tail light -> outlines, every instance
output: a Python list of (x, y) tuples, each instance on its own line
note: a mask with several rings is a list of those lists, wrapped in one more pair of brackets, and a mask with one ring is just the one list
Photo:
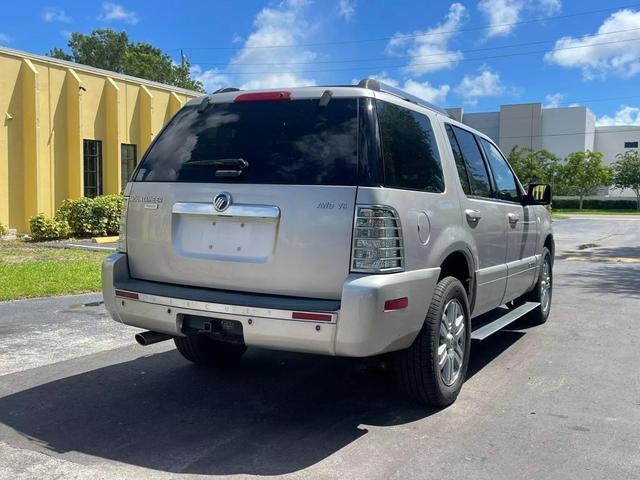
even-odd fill
[(121, 213), (119, 228), (119, 239), (117, 249), (118, 252), (125, 253), (127, 252), (126, 226), (127, 222), (128, 197), (124, 197)]
[(404, 251), (402, 237), (402, 230), (398, 214), (392, 207), (384, 206), (357, 206), (353, 237), (352, 260), (351, 271), (356, 272), (381, 273), (402, 271), (404, 267)]

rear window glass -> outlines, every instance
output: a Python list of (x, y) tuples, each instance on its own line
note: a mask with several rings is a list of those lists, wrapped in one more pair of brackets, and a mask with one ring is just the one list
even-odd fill
[(424, 115), (393, 104), (381, 101), (376, 101), (376, 106), (378, 117), (384, 164), (385, 186), (418, 190), (430, 192), (444, 192), (444, 183), (442, 169), (434, 133), (429, 119)]
[(197, 106), (188, 106), (181, 110), (154, 143), (144, 158), (136, 175), (135, 181), (162, 182), (236, 183), (331, 185), (357, 185), (358, 143), (357, 98), (347, 99), (333, 99), (325, 106), (319, 106), (319, 99), (286, 101), (265, 101), (212, 104), (202, 112), (198, 112)]

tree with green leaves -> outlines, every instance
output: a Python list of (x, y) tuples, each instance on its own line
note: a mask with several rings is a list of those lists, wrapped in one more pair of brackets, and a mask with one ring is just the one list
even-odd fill
[(568, 155), (562, 168), (562, 179), (568, 194), (578, 195), (579, 199), (579, 209), (582, 210), (583, 206), (583, 201), (585, 196), (595, 194), (598, 188), (610, 185), (610, 175), (609, 169), (602, 161), (603, 153), (588, 151), (577, 151)]
[(559, 158), (547, 150), (536, 150), (526, 147), (514, 147), (510, 152), (508, 160), (522, 184), (526, 185), (534, 183), (548, 183), (555, 187), (559, 178), (562, 165)]
[(47, 54), (52, 57), (124, 74), (205, 93), (202, 83), (190, 77), (190, 64), (185, 57), (179, 65), (175, 64), (170, 56), (159, 49), (147, 43), (142, 42), (136, 43), (130, 42), (127, 32), (117, 32), (110, 29), (98, 29), (87, 35), (77, 32), (73, 32), (68, 43), (70, 54), (59, 48), (54, 48)]
[(636, 196), (636, 208), (640, 211), (640, 152), (637, 150), (630, 150), (616, 156), (617, 160), (611, 165), (611, 184), (618, 189), (629, 189), (633, 190)]

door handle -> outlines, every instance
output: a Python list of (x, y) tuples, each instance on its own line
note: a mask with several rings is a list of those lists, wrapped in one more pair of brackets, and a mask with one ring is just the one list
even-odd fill
[(467, 220), (471, 223), (477, 223), (481, 218), (481, 216), (480, 211), (471, 209), (467, 209), (466, 208), (465, 213)]
[(510, 224), (514, 225), (515, 224), (519, 221), (520, 217), (518, 214), (512, 213), (510, 213), (506, 216), (508, 216), (508, 220)]

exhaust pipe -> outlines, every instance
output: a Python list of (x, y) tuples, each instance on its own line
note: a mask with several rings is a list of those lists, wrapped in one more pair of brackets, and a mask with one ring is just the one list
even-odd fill
[(135, 334), (135, 339), (139, 345), (145, 346), (164, 341), (174, 338), (174, 336), (162, 333), (150, 331), (146, 331)]

